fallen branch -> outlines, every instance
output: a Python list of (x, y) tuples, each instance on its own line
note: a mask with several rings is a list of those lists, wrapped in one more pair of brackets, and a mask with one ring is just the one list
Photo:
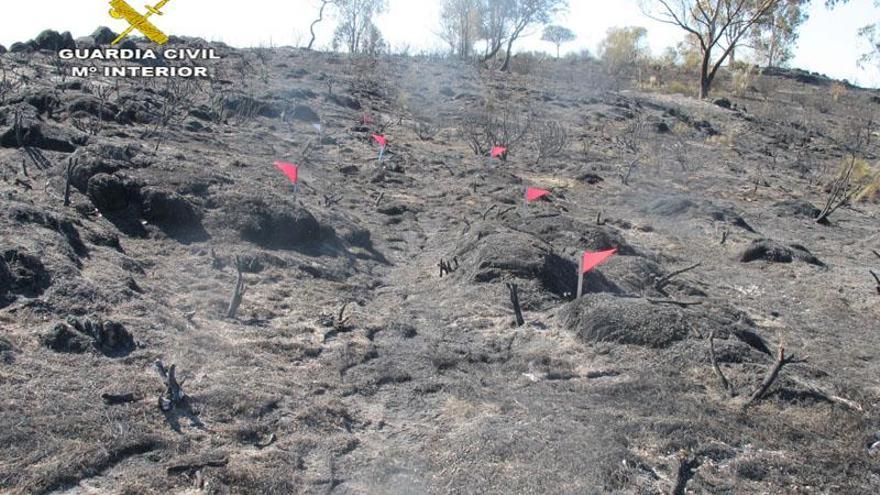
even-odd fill
[(872, 250), (872, 253), (879, 258), (880, 258), (880, 252), (876, 251), (877, 250)]
[(802, 379), (793, 375), (788, 378), (796, 384), (811, 393), (830, 402), (836, 403), (858, 412), (864, 412), (864, 408), (858, 403), (852, 400), (839, 396), (832, 392), (814, 383)]
[(485, 220), (490, 212), (497, 208), (497, 206), (496, 204), (492, 204), (488, 209), (484, 211), (482, 215), (482, 219)]
[(727, 241), (730, 233), (730, 229), (725, 229), (722, 233), (720, 244), (722, 245), (726, 244)]
[(384, 198), (385, 194), (385, 192), (381, 192), (376, 199), (374, 205), (377, 209)]
[(163, 379), (166, 389), (165, 393), (159, 397), (158, 404), (161, 411), (168, 412), (174, 409), (182, 401), (185, 396), (182, 390), (181, 385), (176, 378), (176, 365), (172, 364), (167, 370), (161, 360), (157, 360), (154, 365), (161, 378)]
[(700, 267), (703, 263), (696, 263), (696, 264), (680, 270), (671, 273), (664, 277), (660, 279), (655, 283), (655, 287), (657, 290), (662, 292), (664, 288), (668, 285), (673, 278)]
[(518, 207), (514, 206), (512, 206), (508, 208), (504, 210), (503, 210), (496, 215), (496, 219), (498, 219), (502, 218), (505, 214), (510, 212), (516, 209)]
[(596, 222), (597, 226), (604, 226), (606, 223), (607, 222), (602, 219), (602, 211), (599, 211), (597, 214)]
[(870, 273), (874, 278), (877, 284), (877, 291), (879, 295), (880, 293), (880, 275), (879, 275), (875, 272), (873, 270), (869, 270)]
[(787, 359), (786, 360), (784, 346), (780, 345), (776, 361), (769, 371), (760, 385), (755, 390), (743, 407), (746, 407), (762, 398), (777, 378), (782, 368), (791, 361), (791, 358)]
[(675, 305), (683, 307), (696, 306), (704, 303), (701, 301), (682, 301), (670, 299), (661, 299), (647, 298), (648, 302), (654, 304), (666, 304)]
[(726, 393), (730, 396), (734, 396), (734, 392), (729, 382), (718, 364), (715, 351), (714, 340), (716, 335), (714, 329), (710, 335), (709, 339), (711, 363), (714, 371)]

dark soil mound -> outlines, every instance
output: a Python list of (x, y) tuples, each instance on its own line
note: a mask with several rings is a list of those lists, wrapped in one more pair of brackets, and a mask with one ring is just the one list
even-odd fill
[(120, 357), (129, 354), (135, 347), (135, 342), (131, 335), (122, 324), (111, 321), (98, 321), (69, 319), (67, 323), (58, 323), (40, 336), (40, 342), (46, 347), (56, 352), (65, 353), (83, 353), (92, 348), (107, 356), (114, 357)]
[(584, 342), (612, 342), (622, 344), (630, 344), (656, 348), (663, 348), (686, 338), (694, 326), (693, 319), (681, 309), (665, 306), (654, 305), (643, 299), (616, 297), (604, 294), (592, 294), (569, 304), (563, 311), (563, 320), (566, 327), (577, 334)]
[(141, 205), (143, 218), (149, 222), (172, 234), (199, 234), (203, 233), (200, 216), (193, 205), (183, 197), (174, 192), (148, 186), (141, 191)]
[(796, 244), (786, 246), (775, 241), (767, 239), (755, 240), (740, 256), (740, 261), (746, 263), (761, 260), (777, 263), (790, 263), (796, 260), (818, 266), (826, 266), (822, 262), (803, 246)]
[(561, 317), (566, 328), (576, 333), (586, 342), (611, 342), (657, 348), (664, 348), (692, 336), (706, 336), (713, 331), (721, 338), (727, 338), (732, 335), (743, 341), (742, 333), (754, 334), (749, 329), (754, 325), (744, 314), (725, 305), (705, 304), (688, 308), (662, 304), (654, 304), (643, 298), (620, 297), (609, 294), (588, 294), (578, 301), (571, 302), (562, 310)]
[[(527, 233), (495, 228), (488, 225), (481, 225), (469, 233), (459, 245), (456, 255), (462, 260), (463, 270), (471, 280), (484, 283), (509, 279), (534, 280), (544, 289), (558, 296), (569, 296), (577, 292), (577, 266), (575, 261), (557, 253), (546, 243)], [(616, 286), (596, 271), (592, 277), (588, 277), (585, 282), (588, 292), (621, 292)]]
[(290, 201), (275, 200), (271, 202), (258, 198), (244, 198), (237, 197), (228, 199), (223, 212), (222, 225), (217, 225), (218, 228), (233, 228), (241, 238), (265, 248), (276, 249), (292, 249), (320, 241), (323, 237), (323, 232), (317, 220), (307, 209)]
[(120, 176), (103, 173), (99, 173), (88, 180), (87, 191), (88, 196), (94, 205), (102, 212), (118, 212), (138, 203), (139, 199), (137, 186), (130, 181)]
[(18, 249), (6, 249), (0, 257), (0, 307), (4, 307), (14, 300), (14, 296), (37, 297), (43, 293), (51, 284), (50, 274), (38, 257)]

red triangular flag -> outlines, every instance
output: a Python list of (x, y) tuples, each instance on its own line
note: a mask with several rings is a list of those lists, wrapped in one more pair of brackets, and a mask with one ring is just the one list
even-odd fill
[(373, 137), (376, 142), (382, 147), (386, 147), (387, 143), (387, 139), (385, 136), (377, 134), (373, 134)]
[(501, 156), (508, 151), (506, 147), (498, 146), (496, 146), (492, 148), (491, 153), (491, 157), (493, 158), (497, 158)]
[(274, 165), (281, 171), (295, 184), (298, 182), (298, 166), (293, 164), (277, 161)]
[(544, 197), (550, 194), (549, 191), (537, 188), (533, 188), (529, 187), (526, 192), (526, 198), (527, 202), (532, 202)]
[(583, 256), (581, 268), (582, 273), (586, 273), (617, 253), (617, 248), (611, 250), (600, 252), (585, 252)]

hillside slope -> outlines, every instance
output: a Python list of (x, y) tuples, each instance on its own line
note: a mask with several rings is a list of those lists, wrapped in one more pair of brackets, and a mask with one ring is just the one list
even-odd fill
[[(766, 76), (728, 108), (675, 94), (610, 88), (592, 64), (547, 63), (528, 75), (504, 75), (442, 60), (390, 57), (370, 61), (291, 49), (236, 50), (216, 45), (222, 60), (211, 63), (212, 81), (61, 78), (53, 53), (0, 55), (11, 84), (0, 103), (0, 491), (15, 493), (692, 493), (877, 493), (880, 463), (869, 447), (876, 441), (880, 299), (867, 269), (880, 267), (879, 207), (870, 198), (835, 211), (828, 226), (813, 221), (833, 173), (844, 159), (854, 113), (876, 109), (878, 95), (854, 87), (832, 98), (831, 81), (785, 72)], [(512, 143), (506, 161), (476, 155), (468, 144), (487, 117), (522, 140)], [(186, 399), (165, 413), (156, 404), (164, 390), (155, 361), (175, 365)], [(614, 248), (619, 254), (586, 276), (584, 299), (574, 302), (579, 254)], [(774, 364), (781, 343), (788, 359), (766, 394), (744, 407)], [(246, 290), (236, 317), (226, 317), (239, 258)], [(517, 284), (527, 325), (515, 328), (507, 283)], [(272, 165), (278, 160), (300, 164), (298, 190)], [(521, 206), (525, 186), (549, 189), (549, 200)], [(710, 360), (710, 336), (720, 368), (733, 394), (722, 388)], [(385, 134), (390, 146), (379, 164), (373, 133)], [(875, 146), (858, 150), (867, 163), (876, 160)], [(554, 153), (559, 125), (568, 137)], [(440, 260), (449, 262), (454, 272), (440, 276)], [(70, 206), (63, 198), (70, 165)], [(197, 48), (199, 40), (173, 40)]]

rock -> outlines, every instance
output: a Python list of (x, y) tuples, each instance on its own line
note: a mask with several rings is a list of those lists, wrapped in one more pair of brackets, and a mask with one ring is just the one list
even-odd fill
[(657, 133), (662, 134), (666, 134), (671, 132), (671, 128), (669, 126), (666, 122), (659, 122), (658, 124), (657, 122), (655, 129)]
[(0, 45), (0, 55), (7, 53), (7, 51), (6, 47), (1, 44)]
[(111, 43), (115, 40), (118, 35), (109, 28), (102, 26), (98, 28), (92, 33), (91, 38), (99, 45), (107, 45)]
[(766, 239), (759, 239), (754, 241), (740, 256), (740, 261), (746, 263), (761, 260), (777, 263), (790, 263), (796, 260), (802, 261), (817, 266), (826, 266), (822, 262), (803, 246), (796, 244), (786, 246), (772, 240)]
[(100, 173), (93, 176), (88, 180), (87, 191), (87, 195), (98, 209), (103, 212), (112, 212), (126, 209), (130, 204), (134, 203), (136, 199), (131, 187), (119, 176), (104, 173)]

